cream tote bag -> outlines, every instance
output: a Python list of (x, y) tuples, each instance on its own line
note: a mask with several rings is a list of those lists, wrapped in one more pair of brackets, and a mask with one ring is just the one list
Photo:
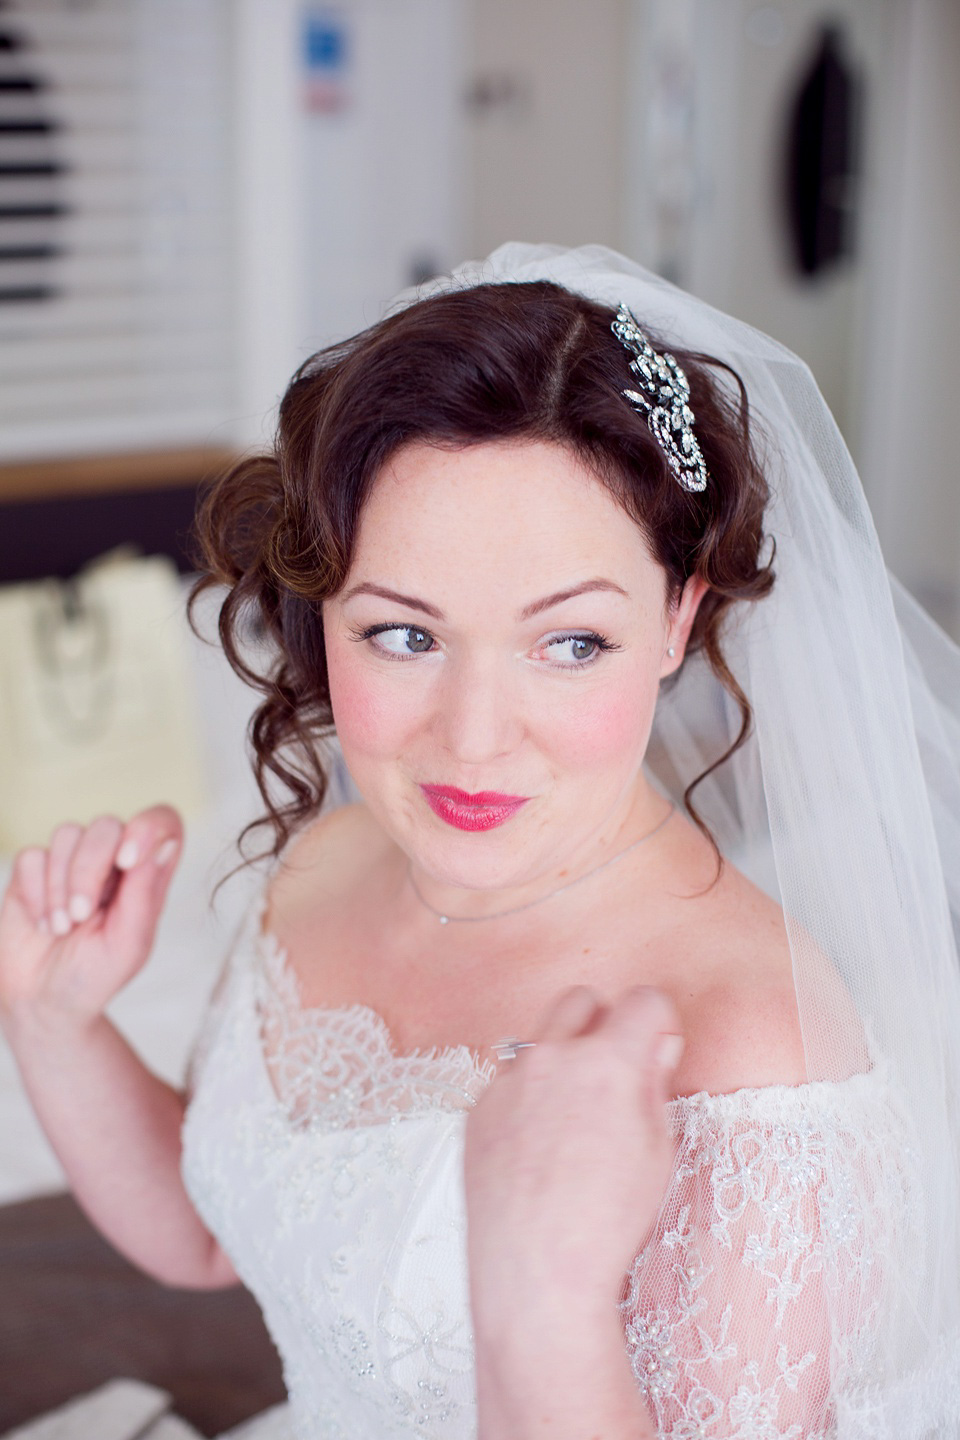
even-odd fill
[(202, 755), (181, 584), (172, 561), (160, 556), (142, 557), (123, 546), (94, 561), (70, 581), (47, 580), (0, 588), (0, 853), (10, 854), (29, 844), (46, 844), (54, 827), (65, 820), (86, 824), (99, 813), (112, 813), (124, 820), (145, 807), (163, 800), (194, 816), (205, 804)]

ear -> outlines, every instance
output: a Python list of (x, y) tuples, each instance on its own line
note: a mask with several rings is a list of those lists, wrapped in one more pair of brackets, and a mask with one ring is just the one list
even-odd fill
[[(709, 588), (707, 582), (697, 575), (689, 577), (672, 612), (664, 641), (660, 679), (676, 671), (682, 663), (692, 626), (700, 605)], [(670, 647), (675, 652), (672, 656), (667, 653)]]

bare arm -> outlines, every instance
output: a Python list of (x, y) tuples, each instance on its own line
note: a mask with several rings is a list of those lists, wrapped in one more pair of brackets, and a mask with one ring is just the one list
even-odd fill
[[(53, 835), (49, 851), (36, 847), (20, 852), (0, 912), (0, 1018), (36, 1113), (85, 1212), (113, 1244), (138, 1266), (168, 1284), (204, 1288), (235, 1284), (235, 1271), (191, 1205), (179, 1173), (184, 1097), (149, 1071), (102, 1012), (114, 993), (138, 971), (148, 956), (182, 836), (179, 819), (169, 807), (153, 807), (124, 825), (107, 816), (87, 827), (61, 826)], [(70, 898), (86, 897), (90, 913), (81, 921), (66, 919)]]
[(237, 1282), (235, 1272), (191, 1205), (180, 1175), (180, 1132), (185, 1108), (183, 1096), (148, 1070), (109, 1020), (100, 1015), (85, 1028), (50, 1029), (28, 1016), (8, 1026), (8, 1035), (28, 1094), (40, 1122), (65, 1171), (78, 1203), (113, 1245), (136, 1265), (167, 1284), (208, 1289)]

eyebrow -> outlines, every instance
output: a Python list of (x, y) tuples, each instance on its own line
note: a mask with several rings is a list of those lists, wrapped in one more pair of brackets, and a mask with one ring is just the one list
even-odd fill
[[(628, 592), (611, 580), (596, 578), (553, 593), (529, 604), (519, 614), (518, 619), (524, 621), (565, 601), (585, 593), (600, 591), (614, 592), (629, 598)], [(343, 603), (360, 594), (370, 594), (421, 612), (441, 622), (446, 618), (438, 608), (417, 597), (406, 595), (388, 588), (367, 582), (351, 587), (343, 597)]]

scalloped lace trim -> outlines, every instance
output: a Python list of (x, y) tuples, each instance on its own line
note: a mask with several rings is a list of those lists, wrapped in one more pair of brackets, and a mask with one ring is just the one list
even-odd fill
[(277, 1096), (291, 1122), (299, 1127), (318, 1125), (327, 1130), (383, 1123), (402, 1116), (433, 1110), (452, 1111), (471, 1109), (497, 1071), (494, 1061), (482, 1061), (464, 1044), (398, 1053), (386, 1021), (372, 1007), (359, 1003), (337, 1007), (305, 1006), (285, 950), (274, 935), (258, 928), (255, 946), (260, 963), (255, 972), (255, 993), (266, 1065)]

